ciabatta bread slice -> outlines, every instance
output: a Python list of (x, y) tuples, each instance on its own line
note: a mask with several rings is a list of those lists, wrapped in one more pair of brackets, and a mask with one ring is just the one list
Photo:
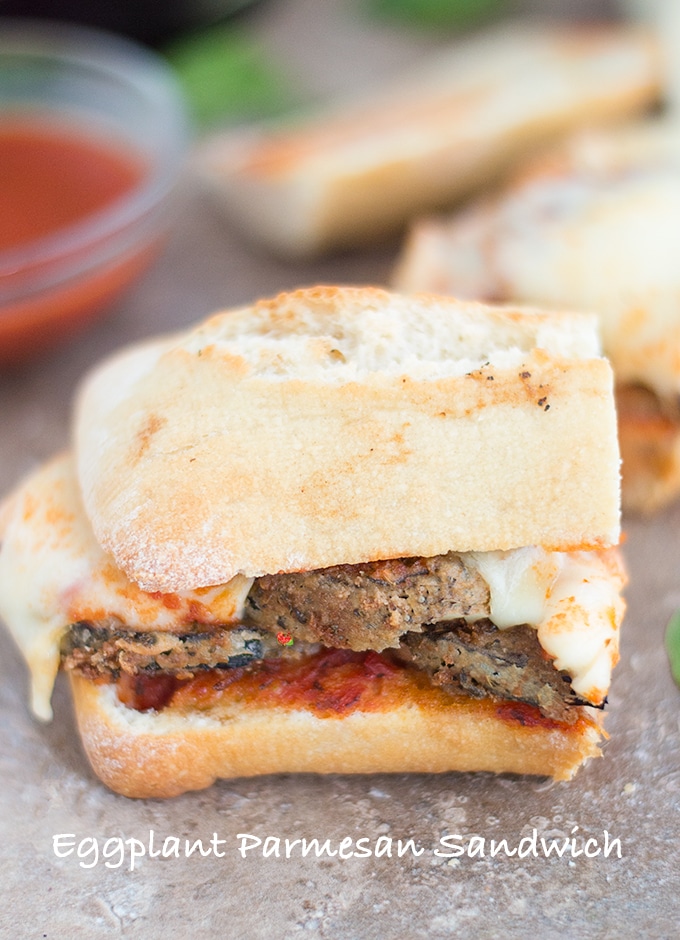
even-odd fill
[(150, 591), (174, 591), (227, 582), (237, 574), (251, 576), (397, 557), (516, 548), (530, 544), (560, 550), (616, 544), (619, 536), (619, 461), (610, 366), (600, 355), (594, 317), (488, 307), (429, 296), (409, 298), (376, 289), (321, 287), (299, 291), (216, 316), (169, 345), (129, 350), (93, 372), (81, 390), (76, 417), (76, 458), (84, 505), (98, 540), (130, 578)]

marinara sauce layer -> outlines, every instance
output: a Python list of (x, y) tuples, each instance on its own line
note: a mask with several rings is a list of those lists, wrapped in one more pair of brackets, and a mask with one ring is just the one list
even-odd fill
[[(388, 653), (358, 652), (347, 650), (324, 649), (297, 659), (270, 659), (242, 667), (204, 670), (187, 680), (165, 675), (123, 675), (116, 681), (118, 696), (123, 705), (141, 711), (161, 710), (166, 707), (178, 712), (207, 711), (222, 704), (307, 710), (322, 718), (342, 717), (354, 711), (388, 711), (405, 702), (444, 710), (471, 701), (468, 696), (455, 694), (432, 685), (427, 674), (395, 660)], [(480, 711), (490, 710), (503, 720), (528, 727), (561, 728), (561, 724), (543, 716), (535, 707), (519, 702), (506, 703), (488, 700), (474, 700)]]

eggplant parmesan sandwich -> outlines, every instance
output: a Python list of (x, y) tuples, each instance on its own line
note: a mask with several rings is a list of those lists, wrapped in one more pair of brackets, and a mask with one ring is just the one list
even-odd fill
[(219, 314), (188, 332), (131, 347), (96, 368), (82, 384), (76, 403), (72, 452), (56, 457), (19, 486), (0, 507), (0, 613), (30, 665), (34, 713), (49, 719), (51, 687), (60, 666), (69, 676), (83, 746), (96, 773), (112, 789), (130, 796), (169, 796), (208, 786), (217, 778), (284, 772), (329, 773), (487, 771), (548, 775), (563, 781), (600, 748), (603, 709), (618, 648), (625, 576), (619, 556), (619, 458), (610, 364), (600, 355), (594, 317), (491, 307), (427, 295), (407, 297), (373, 288), (316, 287)]

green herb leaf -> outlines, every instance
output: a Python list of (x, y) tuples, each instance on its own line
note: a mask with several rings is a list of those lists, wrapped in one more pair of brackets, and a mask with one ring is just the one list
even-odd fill
[(166, 56), (177, 73), (195, 120), (199, 127), (227, 120), (273, 116), (291, 109), (298, 102), (291, 85), (284, 74), (280, 74), (270, 61), (265, 50), (240, 30), (230, 25), (220, 25), (191, 35), (175, 42), (165, 50)]
[(507, 0), (367, 0), (370, 12), (383, 16), (402, 20), (413, 25), (429, 28), (440, 28), (445, 27), (458, 28), (472, 26), (494, 15), (502, 12), (507, 6)]
[(671, 618), (667, 626), (665, 636), (665, 644), (670, 664), (672, 676), (677, 685), (680, 686), (680, 609)]

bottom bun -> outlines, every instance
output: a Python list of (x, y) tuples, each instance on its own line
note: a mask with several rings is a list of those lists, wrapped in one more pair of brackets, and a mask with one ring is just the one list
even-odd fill
[(584, 761), (598, 755), (602, 731), (597, 717), (581, 707), (576, 722), (568, 725), (544, 718), (532, 705), (444, 694), (440, 689), (414, 689), (414, 696), (346, 714), (322, 718), (309, 707), (285, 707), (224, 699), (196, 709), (170, 705), (157, 712), (139, 712), (120, 703), (115, 685), (98, 683), (71, 672), (70, 677), (78, 725), (86, 753), (96, 774), (112, 790), (129, 797), (170, 797), (209, 786), (217, 779), (288, 772), (355, 773), (486, 771), (550, 776), (557, 780), (569, 780)]
[(624, 510), (633, 512), (653, 513), (680, 496), (680, 417), (664, 413), (659, 400), (651, 391), (638, 386), (622, 385), (616, 391), (620, 447), (622, 459), (622, 498)]

